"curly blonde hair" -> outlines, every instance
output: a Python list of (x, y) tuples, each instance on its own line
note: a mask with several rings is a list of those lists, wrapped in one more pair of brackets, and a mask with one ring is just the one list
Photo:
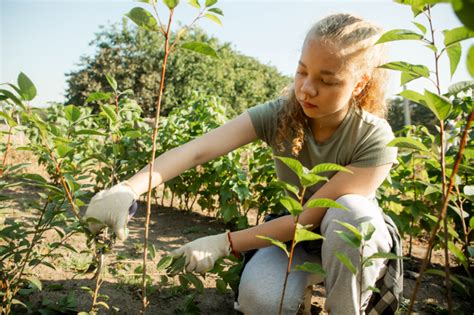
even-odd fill
[[(344, 55), (349, 56), (350, 62), (346, 64), (353, 78), (361, 77), (364, 73), (368, 75), (369, 79), (361, 92), (356, 96), (350, 99), (349, 106), (355, 106), (363, 109), (379, 117), (385, 118), (388, 111), (388, 104), (385, 99), (385, 88), (388, 82), (388, 70), (377, 67), (387, 61), (387, 49), (385, 44), (373, 45), (383, 33), (382, 29), (374, 24), (359, 17), (349, 14), (340, 13), (328, 16), (317, 22), (308, 32), (304, 41), (303, 48), (307, 41), (316, 39), (320, 41), (334, 44), (345, 51)], [(284, 140), (291, 141), (291, 154), (298, 157), (304, 143), (304, 129), (309, 119), (304, 113), (295, 96), (294, 83), (283, 91), (286, 98), (278, 114), (276, 140), (278, 150), (285, 151)]]

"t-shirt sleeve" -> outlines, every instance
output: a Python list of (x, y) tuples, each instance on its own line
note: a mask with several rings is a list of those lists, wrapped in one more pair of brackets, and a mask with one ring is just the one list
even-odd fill
[(274, 100), (251, 107), (246, 111), (248, 112), (257, 135), (259, 139), (263, 140), (265, 142), (270, 146), (275, 142), (277, 126), (278, 113), (283, 103), (284, 99), (283, 98), (279, 98)]
[(387, 145), (394, 137), (391, 126), (384, 120), (373, 126), (364, 136), (357, 146), (354, 153), (353, 158), (350, 164), (357, 167), (373, 167), (391, 163), (398, 164), (397, 155), (398, 150), (397, 147), (388, 147)]

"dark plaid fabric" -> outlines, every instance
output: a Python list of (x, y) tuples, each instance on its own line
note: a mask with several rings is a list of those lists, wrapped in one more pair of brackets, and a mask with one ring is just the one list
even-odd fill
[[(392, 259), (394, 260), (389, 260), (386, 273), (383, 278), (379, 279), (376, 284), (376, 286), (379, 290), (379, 292), (374, 292), (366, 309), (366, 314), (371, 315), (384, 314), (394, 314), (398, 308), (403, 298), (403, 259)], [(391, 252), (399, 257), (403, 256), (402, 247), (402, 240), (395, 224), (391, 218), (384, 213), (383, 216), (390, 234), (392, 238), (393, 244)]]

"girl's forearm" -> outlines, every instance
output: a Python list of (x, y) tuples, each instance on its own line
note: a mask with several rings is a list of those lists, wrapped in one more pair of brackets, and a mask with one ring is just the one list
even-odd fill
[[(152, 187), (155, 187), (162, 183), (167, 181), (177, 176), (188, 169), (197, 165), (197, 155), (193, 153), (194, 151), (193, 142), (189, 142), (179, 147), (174, 148), (164, 153), (155, 159), (153, 168)], [(148, 191), (149, 173), (150, 163), (126, 181), (132, 186), (136, 193), (140, 195)]]
[(257, 238), (257, 235), (265, 236), (284, 242), (292, 239), (294, 231), (294, 221), (292, 215), (287, 215), (253, 227), (238, 231), (231, 232), (232, 246), (235, 251), (240, 252), (265, 247), (272, 244), (268, 241)]
[[(256, 237), (259, 235), (269, 237), (283, 242), (287, 242), (293, 238), (295, 225), (294, 222), (294, 217), (290, 215), (287, 215), (250, 228), (238, 231), (232, 232), (231, 235), (233, 250), (240, 252), (265, 247), (272, 244), (268, 241)], [(308, 208), (304, 210), (300, 216), (299, 221), (300, 225), (312, 225), (312, 228), (319, 226), (328, 208), (318, 208)]]

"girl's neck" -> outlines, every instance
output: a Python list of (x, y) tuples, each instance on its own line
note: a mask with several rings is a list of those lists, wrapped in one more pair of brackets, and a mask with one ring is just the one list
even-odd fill
[(310, 121), (311, 128), (314, 135), (323, 133), (327, 133), (335, 131), (337, 129), (344, 119), (349, 109), (348, 105), (339, 111), (327, 116), (320, 118), (311, 118)]

